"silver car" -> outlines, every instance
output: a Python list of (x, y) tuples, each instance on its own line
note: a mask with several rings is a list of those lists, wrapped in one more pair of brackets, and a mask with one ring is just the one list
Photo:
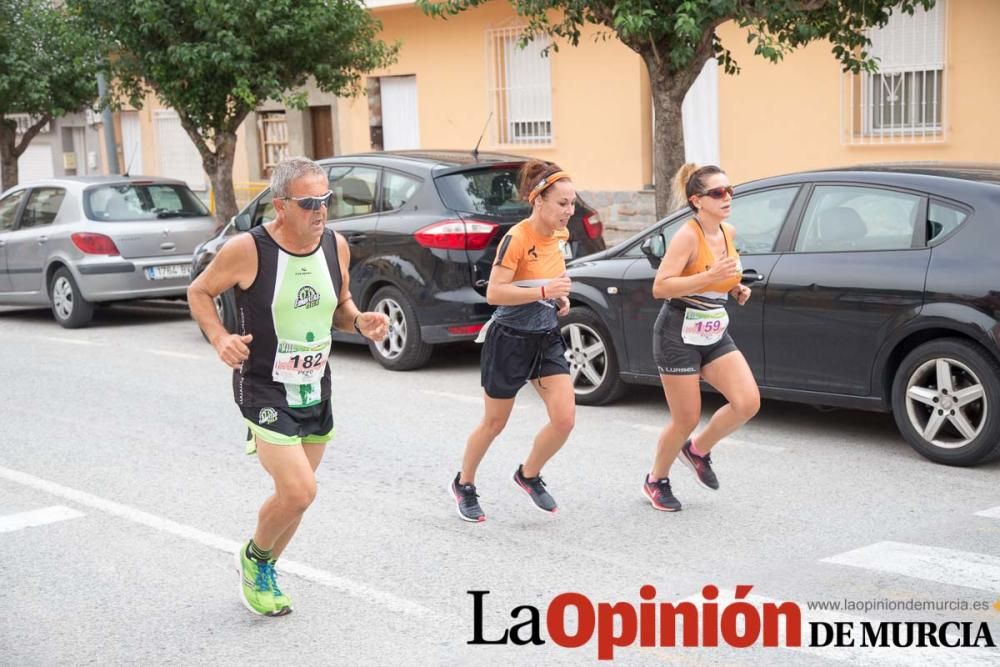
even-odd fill
[(0, 305), (50, 305), (57, 322), (68, 329), (84, 326), (91, 320), (95, 303), (137, 299), (183, 297), (190, 281), (191, 257), (196, 246), (212, 234), (216, 224), (208, 209), (183, 181), (160, 178), (111, 176), (45, 179), (15, 186), (0, 196)]

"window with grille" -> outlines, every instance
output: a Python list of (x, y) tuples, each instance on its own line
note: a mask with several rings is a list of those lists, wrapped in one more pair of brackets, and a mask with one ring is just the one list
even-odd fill
[(261, 166), (263, 177), (269, 178), (272, 170), (279, 162), (289, 156), (287, 119), (284, 111), (261, 112), (258, 117), (261, 152)]
[(487, 51), (489, 107), (493, 115), (491, 121), (494, 144), (538, 145), (552, 143), (553, 137), (550, 59), (542, 52), (550, 45), (546, 38), (536, 37), (521, 49), (520, 42), (524, 28), (510, 27), (487, 31)]
[(878, 73), (842, 74), (842, 133), (847, 143), (915, 143), (943, 141), (945, 124), (945, 0), (939, 0), (929, 12), (918, 8), (913, 16), (897, 11), (893, 12), (886, 26), (869, 31), (871, 41), (870, 54), (880, 62)]

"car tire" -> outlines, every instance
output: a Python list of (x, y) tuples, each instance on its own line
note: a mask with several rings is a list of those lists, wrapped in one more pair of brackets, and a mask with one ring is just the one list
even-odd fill
[(583, 405), (603, 405), (620, 398), (627, 388), (619, 374), (619, 366), (613, 342), (600, 318), (591, 310), (585, 307), (573, 307), (560, 323), (560, 329), (567, 349), (566, 358), (569, 365), (577, 403)]
[(55, 272), (49, 284), (49, 295), (52, 311), (55, 319), (62, 327), (70, 329), (79, 328), (86, 325), (92, 320), (94, 312), (94, 304), (84, 299), (80, 290), (69, 270), (64, 267)]
[(369, 348), (373, 357), (385, 368), (396, 371), (412, 370), (426, 365), (433, 350), (433, 346), (424, 342), (421, 337), (420, 326), (413, 306), (409, 299), (397, 287), (387, 286), (379, 289), (373, 296), (369, 303), (369, 310), (383, 313), (389, 317), (390, 325), (386, 338), (380, 342), (368, 341)]
[[(235, 295), (233, 289), (229, 289), (219, 295), (213, 299), (219, 318), (228, 333), (236, 333), (237, 329), (237, 311), (235, 299)], [(207, 335), (202, 331), (203, 338), (208, 341)]]
[(892, 388), (892, 406), (894, 418), (901, 433), (911, 446), (924, 457), (939, 463), (957, 466), (970, 466), (1000, 457), (1000, 364), (979, 346), (966, 340), (947, 338), (925, 343), (909, 353), (896, 371)]

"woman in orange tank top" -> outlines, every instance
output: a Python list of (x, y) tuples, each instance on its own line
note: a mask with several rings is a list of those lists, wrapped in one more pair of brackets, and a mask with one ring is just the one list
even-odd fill
[[(725, 173), (717, 167), (685, 164), (674, 179), (674, 193), (683, 192), (695, 216), (676, 232), (662, 260), (653, 284), (653, 297), (665, 300), (653, 330), (654, 355), (671, 416), (660, 435), (652, 468), (645, 478), (643, 492), (656, 510), (679, 511), (682, 505), (673, 494), (669, 479), (670, 468), (677, 457), (692, 470), (700, 484), (715, 491), (720, 486), (709, 454), (715, 445), (754, 416), (759, 408), (759, 392), (749, 366), (728, 333), (728, 314), (724, 306), (730, 297), (742, 306), (750, 297), (751, 289), (741, 284), (742, 271), (734, 243), (735, 229), (723, 222), (730, 214), (733, 190)], [(695, 437), (691, 437), (701, 417), (700, 379), (713, 385), (729, 401), (713, 414), (707, 426)]]

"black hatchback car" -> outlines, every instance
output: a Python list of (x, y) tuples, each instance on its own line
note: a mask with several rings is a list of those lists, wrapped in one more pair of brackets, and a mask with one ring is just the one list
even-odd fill
[[(386, 369), (409, 370), (425, 365), (434, 345), (474, 338), (495, 309), (485, 301), (486, 284), (499, 241), (509, 228), (530, 214), (529, 205), (517, 198), (518, 171), (528, 158), (519, 156), (451, 151), (400, 151), (343, 156), (317, 161), (329, 174), (330, 189), (336, 195), (328, 210), (328, 226), (344, 236), (351, 248), (350, 278), (352, 295), (359, 308), (384, 312), (390, 319), (390, 333), (382, 343), (368, 343), (373, 355)], [(197, 249), (193, 260), (192, 277), (201, 273), (229, 237), (275, 218), (270, 192), (266, 189), (241, 211), (231, 223)], [(604, 250), (603, 225), (596, 211), (578, 199), (576, 212), (569, 222), (570, 238), (563, 251), (567, 259)], [(227, 291), (215, 303), (225, 326), (233, 332), (236, 324), (235, 297)], [(359, 335), (334, 332), (336, 341), (365, 343)]]
[[(943, 464), (970, 465), (1000, 457), (1000, 183), (1000, 165), (899, 164), (802, 173), (753, 181), (737, 188), (731, 216), (744, 269), (744, 283), (753, 286), (753, 297), (744, 307), (730, 305), (731, 332), (766, 397), (830, 406), (892, 412), (902, 436), (923, 456)], [(563, 326), (579, 404), (604, 404), (619, 396), (627, 383), (660, 384), (652, 353), (652, 326), (662, 303), (652, 298), (651, 284), (666, 244), (690, 214), (680, 210), (630, 240), (593, 257), (573, 262), (569, 272), (573, 280), (572, 309)]]

